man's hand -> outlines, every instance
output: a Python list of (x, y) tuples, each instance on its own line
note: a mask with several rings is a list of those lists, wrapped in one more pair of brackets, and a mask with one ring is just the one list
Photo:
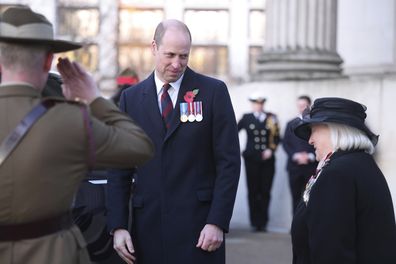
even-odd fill
[(310, 160), (309, 161), (309, 157), (308, 153), (304, 152), (298, 152), (293, 155), (293, 160), (299, 165), (304, 165), (308, 164)]
[(92, 77), (76, 62), (71, 62), (66, 58), (59, 58), (57, 66), (58, 70), (61, 75), (63, 83), (62, 87), (63, 93), (66, 99), (71, 100), (80, 101), (89, 104), (99, 96), (99, 91)]
[(129, 264), (133, 264), (134, 263), (136, 259), (134, 255), (134, 249), (131, 237), (128, 231), (124, 229), (118, 229), (114, 232), (113, 237), (113, 246), (117, 253), (125, 262)]
[(262, 158), (263, 160), (267, 160), (271, 158), (273, 153), (271, 149), (265, 149), (262, 153)]
[(221, 245), (223, 241), (223, 233), (222, 229), (221, 229), (215, 225), (210, 224), (206, 224), (202, 230), (197, 244), (196, 247), (200, 248), (203, 250), (210, 252), (217, 250)]

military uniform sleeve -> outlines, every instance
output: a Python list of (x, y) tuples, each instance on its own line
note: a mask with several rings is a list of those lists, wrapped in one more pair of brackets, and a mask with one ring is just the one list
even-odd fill
[(246, 116), (243, 116), (239, 121), (237, 125), (238, 129), (238, 131), (239, 131), (245, 128), (244, 121), (244, 117)]
[(278, 120), (276, 116), (277, 115), (271, 114), (270, 115), (267, 119), (267, 126), (269, 130), (270, 133), (269, 138), (269, 148), (274, 152), (277, 148), (278, 145), (280, 141), (280, 136)]
[(152, 157), (153, 153), (153, 145), (151, 141), (141, 128), (129, 117), (123, 113), (119, 111), (115, 105), (109, 101), (103, 98), (98, 98), (90, 104), (92, 135), (95, 152), (95, 167), (110, 168), (131, 168), (140, 165)]

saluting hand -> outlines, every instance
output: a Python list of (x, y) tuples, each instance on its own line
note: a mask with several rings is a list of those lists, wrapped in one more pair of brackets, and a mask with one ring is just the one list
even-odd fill
[(61, 74), (63, 83), (62, 88), (63, 93), (66, 99), (71, 100), (80, 101), (84, 103), (89, 104), (98, 97), (100, 96), (100, 94), (96, 84), (91, 75), (90, 75), (76, 62), (70, 62), (68, 58), (59, 58), (57, 66), (59, 73)]

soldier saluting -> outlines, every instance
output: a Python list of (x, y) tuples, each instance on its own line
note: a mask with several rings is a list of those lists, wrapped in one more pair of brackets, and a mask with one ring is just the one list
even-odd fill
[(97, 168), (115, 167), (128, 169), (142, 164), (152, 156), (153, 150), (152, 144), (144, 132), (129, 118), (120, 112), (114, 104), (99, 96), (99, 91), (93, 79), (78, 64), (67, 59), (59, 59), (57, 66), (63, 81), (63, 92), (66, 100), (61, 98), (41, 99), (41, 93), (46, 83), (54, 53), (76, 49), (82, 46), (76, 43), (54, 39), (52, 24), (43, 16), (26, 7), (9, 7), (0, 17), (0, 63), (2, 74), (2, 81), (0, 88), (0, 263), (5, 264), (39, 263), (48, 264), (90, 263), (86, 248), (86, 244), (79, 229), (72, 223), (70, 211), (72, 200), (80, 182), (85, 176), (90, 166)]

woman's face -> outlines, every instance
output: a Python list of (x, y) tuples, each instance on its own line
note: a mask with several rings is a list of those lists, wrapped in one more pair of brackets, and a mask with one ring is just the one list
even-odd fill
[(309, 144), (313, 145), (315, 149), (316, 159), (318, 161), (322, 160), (326, 155), (332, 151), (333, 151), (333, 148), (331, 140), (330, 130), (327, 125), (323, 124), (313, 124), (315, 125), (311, 125), (311, 135), (309, 139)]

